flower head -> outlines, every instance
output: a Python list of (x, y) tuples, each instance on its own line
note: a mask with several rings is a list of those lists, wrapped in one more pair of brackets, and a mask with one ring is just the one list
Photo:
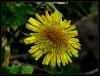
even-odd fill
[(70, 25), (71, 21), (69, 19), (68, 22), (65, 18), (65, 20), (62, 20), (62, 15), (57, 11), (56, 11), (50, 15), (49, 14), (47, 10), (46, 11), (46, 15), (42, 15), (36, 14), (36, 16), (38, 20), (34, 19), (35, 18), (30, 17), (28, 21), (30, 23), (26, 23), (26, 28), (32, 31), (33, 31), (35, 32), (30, 34), (31, 36), (24, 39), (25, 44), (29, 44), (34, 43), (35, 45), (30, 48), (32, 49), (29, 49), (29, 53), (31, 53), (33, 57), (34, 57), (36, 61), (37, 60), (44, 54), (45, 56), (42, 62), (42, 64), (48, 65), (49, 64), (53, 67), (57, 66), (56, 65), (56, 63), (59, 67), (62, 62), (63, 66), (65, 66), (67, 64), (72, 63), (72, 61), (71, 57), (73, 56), (78, 57), (78, 49), (80, 49), (81, 44), (79, 43), (79, 39), (78, 39), (74, 37), (78, 36), (78, 31), (74, 29), (76, 28), (75, 25)]

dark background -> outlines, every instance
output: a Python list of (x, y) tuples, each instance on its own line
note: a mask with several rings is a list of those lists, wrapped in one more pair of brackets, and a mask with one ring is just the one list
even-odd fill
[[(63, 2), (63, 4), (60, 2), (43, 2), (25, 1), (2, 1), (1, 4), (1, 35), (2, 40), (1, 55), (1, 74), (74, 74), (98, 74), (98, 59), (99, 53), (98, 44), (98, 22), (99, 24), (98, 17), (98, 2), (96, 1), (73, 1)], [(49, 10), (47, 11), (52, 12), (55, 10), (57, 10), (63, 14), (63, 19), (65, 19), (65, 18), (72, 21), (72, 24), (75, 24), (79, 33), (78, 39), (79, 37), (80, 41), (81, 45), (82, 43), (82, 50), (79, 51), (79, 58), (77, 59), (73, 59), (73, 63), (71, 64), (66, 65), (65, 67), (61, 66), (60, 68), (56, 67), (57, 68), (53, 69), (49, 66), (44, 66), (41, 64), (43, 58), (41, 58), (37, 61), (36, 62), (32, 56), (27, 52), (28, 50), (31, 46), (31, 44), (29, 45), (25, 45), (23, 41), (24, 38), (27, 37), (27, 36), (30, 31), (25, 28), (25, 25), (30, 16), (35, 18), (35, 13), (44, 14), (45, 14), (45, 10)], [(9, 61), (6, 60), (8, 59)]]

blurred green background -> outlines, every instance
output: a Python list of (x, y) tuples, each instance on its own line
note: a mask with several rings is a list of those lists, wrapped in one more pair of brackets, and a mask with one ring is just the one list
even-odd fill
[(94, 14), (98, 15), (98, 2), (96, 1), (77, 1), (59, 2), (43, 2), (25, 1), (2, 1), (1, 4), (1, 36), (2, 40), (1, 55), (1, 66), (2, 64), (1, 70), (1, 74), (83, 74), (82, 70), (80, 68), (80, 64), (78, 59), (73, 59), (73, 64), (69, 64), (64, 67), (62, 66), (59, 68), (52, 68), (49, 66), (44, 66), (41, 64), (42, 60), (42, 58), (37, 61), (33, 60), (35, 59), (31, 57), (32, 56), (28, 54), (27, 50), (30, 48), (31, 44), (30, 45), (26, 45), (23, 43), (23, 39), (27, 36), (30, 31), (25, 28), (25, 25), (29, 17), (35, 17), (35, 13), (44, 14), (45, 14), (45, 10), (49, 10), (47, 11), (52, 12), (55, 10), (58, 10), (63, 16), (63, 18), (70, 19), (72, 22), (73, 23), (77, 22), (81, 20), (89, 15)]

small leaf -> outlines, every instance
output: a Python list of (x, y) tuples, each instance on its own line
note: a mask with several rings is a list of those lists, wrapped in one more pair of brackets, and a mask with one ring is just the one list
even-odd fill
[(20, 69), (20, 66), (18, 65), (12, 65), (9, 69), (10, 74), (18, 74)]
[(24, 74), (32, 74), (33, 71), (33, 67), (29, 66), (21, 66), (21, 73)]
[(4, 36), (3, 35), (2, 42), (2, 48), (6, 46), (7, 46), (7, 38)]

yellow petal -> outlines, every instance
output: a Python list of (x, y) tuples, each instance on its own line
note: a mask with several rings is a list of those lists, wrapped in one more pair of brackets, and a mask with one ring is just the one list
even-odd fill
[(36, 16), (38, 19), (39, 20), (42, 22), (43, 22), (43, 20), (39, 14), (37, 12)]
[(63, 54), (66, 64), (68, 64), (68, 59), (67, 58), (66, 51), (64, 51)]
[(55, 14), (53, 13), (51, 13), (52, 23), (53, 25), (56, 21), (55, 20)]
[(33, 53), (37, 51), (40, 47), (37, 45), (33, 45), (35, 46), (32, 46), (30, 50), (28, 50), (29, 53)]
[(30, 23), (35, 26), (39, 26), (41, 23), (40, 23), (36, 20), (34, 18), (30, 17), (28, 21)]
[(62, 18), (62, 15), (57, 11), (55, 11), (55, 12), (51, 14), (51, 16), (53, 24), (55, 24), (56, 22), (56, 24), (61, 22)]
[(32, 54), (33, 57), (37, 56), (40, 52), (41, 54), (41, 50), (38, 50)]
[(36, 56), (35, 60), (37, 60), (43, 55), (43, 51), (42, 51)]
[(69, 62), (72, 63), (72, 61), (68, 54), (65, 52), (66, 57)]
[(73, 50), (70, 52), (76, 57), (78, 57), (78, 53), (77, 53)]
[(61, 58), (63, 66), (67, 65), (66, 64), (66, 61), (64, 57), (63, 53), (60, 53)]
[(61, 58), (60, 60), (60, 56), (61, 55), (57, 54), (57, 63), (60, 68)]
[(30, 36), (37, 36), (39, 34), (37, 33), (29, 33)]
[(76, 43), (79, 42), (79, 39), (75, 38), (69, 38), (69, 42), (74, 43), (72, 42)]
[(48, 65), (50, 61), (51, 57), (50, 53), (49, 55), (48, 53), (43, 60), (42, 63), (43, 64), (44, 64)]
[(49, 16), (47, 9), (46, 12), (45, 11), (47, 19), (50, 21), (52, 21), (52, 19), (50, 15)]
[(39, 29), (34, 26), (33, 26), (30, 24), (26, 23), (26, 28), (30, 30), (35, 32), (39, 32)]
[(78, 50), (74, 48), (70, 45), (68, 45), (68, 49), (71, 51), (73, 51), (74, 50), (77, 54), (78, 52)]
[(66, 26), (70, 25), (71, 21), (72, 20), (68, 20), (66, 23)]
[(70, 26), (70, 27), (66, 29), (66, 31), (70, 31), (76, 29), (76, 26), (74, 25), (72, 26)]
[(24, 40), (25, 44), (30, 44), (36, 42), (36, 38), (33, 36), (31, 37), (25, 38)]
[(64, 20), (61, 22), (60, 21), (60, 26), (64, 27), (66, 26), (64, 26), (67, 21), (66, 19)]
[(68, 33), (68, 37), (73, 37), (78, 36), (78, 31), (76, 30), (72, 31), (69, 31)]
[(51, 62), (51, 66), (54, 67), (56, 66), (56, 55), (55, 55), (53, 56), (52, 57)]
[(57, 11), (55, 11), (53, 15), (54, 16), (54, 20), (58, 23), (60, 22), (62, 18), (61, 14)]
[(45, 55), (48, 51), (48, 50), (44, 48), (47, 48), (43, 45), (44, 46), (40, 48), (43, 50), (43, 51)]
[(81, 46), (80, 48), (81, 44), (79, 43), (71, 43), (71, 44), (74, 48), (81, 49)]
[(42, 19), (45, 21), (48, 19), (43, 15), (41, 15)]
[(71, 26), (70, 23), (69, 25), (70, 20), (67, 21), (65, 18), (64, 20), (60, 22), (60, 26), (64, 28), (67, 28)]
[(72, 55), (70, 51), (68, 49), (67, 52), (70, 57), (72, 57)]
[(71, 46), (69, 46), (69, 49), (72, 54), (76, 57), (78, 57), (78, 50), (77, 50)]

